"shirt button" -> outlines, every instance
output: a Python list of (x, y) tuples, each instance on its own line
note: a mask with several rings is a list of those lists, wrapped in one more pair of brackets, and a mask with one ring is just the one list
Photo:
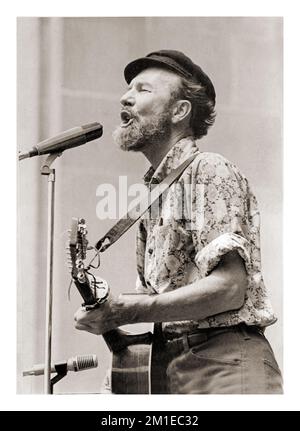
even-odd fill
[(148, 252), (151, 256), (153, 252), (153, 250), (154, 249), (150, 248), (149, 247)]

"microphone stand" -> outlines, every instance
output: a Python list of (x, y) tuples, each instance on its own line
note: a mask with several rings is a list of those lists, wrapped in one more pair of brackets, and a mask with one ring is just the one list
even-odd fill
[(55, 187), (55, 169), (50, 169), (55, 160), (63, 153), (61, 152), (57, 152), (49, 155), (42, 165), (40, 170), (42, 175), (48, 176), (48, 216), (47, 247), (47, 270), (46, 293), (46, 309), (45, 332), (45, 359), (44, 382), (44, 394), (53, 394), (53, 384), (56, 383), (51, 381), (51, 356), (52, 334), (52, 317), (53, 283), (53, 254), (54, 220), (54, 209)]
[(63, 364), (59, 364), (55, 365), (55, 369), (57, 373), (50, 381), (50, 393), (53, 394), (53, 388), (54, 384), (61, 380), (61, 379), (67, 375), (67, 371), (68, 371), (67, 367), (67, 363), (61, 363)]

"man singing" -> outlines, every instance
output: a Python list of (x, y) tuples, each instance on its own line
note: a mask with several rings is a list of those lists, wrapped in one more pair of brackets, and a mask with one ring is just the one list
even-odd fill
[(214, 124), (216, 94), (212, 82), (199, 66), (181, 52), (170, 50), (161, 50), (129, 63), (124, 72), (128, 89), (121, 99), (121, 123), (114, 133), (114, 138), (119, 147), (126, 151), (138, 151), (143, 153), (151, 165), (144, 178), (146, 185), (150, 187), (163, 181), (170, 172), (195, 153), (195, 158), (182, 175), (175, 186), (168, 190), (157, 216), (145, 218), (139, 223), (137, 242), (138, 291), (149, 295), (110, 297), (101, 307), (90, 311), (81, 308), (75, 313), (76, 328), (99, 335), (123, 325), (141, 322), (161, 322), (161, 335), (166, 363), (165, 394), (235, 394), (282, 393), (281, 375), (272, 350), (264, 335), (264, 328), (276, 321), (268, 297), (261, 272), (259, 214), (256, 200), (245, 177), (239, 172), (238, 168), (219, 154), (199, 151), (195, 141), (207, 135), (208, 128)]

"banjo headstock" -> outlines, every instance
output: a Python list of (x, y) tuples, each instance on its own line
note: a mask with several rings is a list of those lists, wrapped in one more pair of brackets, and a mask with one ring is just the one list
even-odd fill
[(86, 258), (86, 254), (88, 245), (86, 224), (84, 219), (72, 218), (71, 228), (70, 230), (69, 247), (68, 245), (69, 253), (71, 274), (73, 278), (77, 278), (79, 279), (84, 275), (83, 271), (84, 269), (84, 261)]
[(92, 247), (88, 247), (86, 220), (82, 218), (72, 218), (71, 228), (69, 232), (68, 256), (72, 278), (84, 301), (84, 305), (90, 308), (96, 307), (106, 300), (109, 290), (107, 282), (101, 278), (90, 273), (90, 269), (92, 268), (96, 269), (97, 267), (90, 265), (85, 265), (85, 260), (87, 256), (87, 250), (92, 249)]

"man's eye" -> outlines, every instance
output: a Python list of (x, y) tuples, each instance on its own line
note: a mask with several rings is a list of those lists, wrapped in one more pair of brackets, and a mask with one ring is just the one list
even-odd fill
[(151, 92), (149, 89), (145, 88), (141, 88), (140, 91), (143, 92)]

